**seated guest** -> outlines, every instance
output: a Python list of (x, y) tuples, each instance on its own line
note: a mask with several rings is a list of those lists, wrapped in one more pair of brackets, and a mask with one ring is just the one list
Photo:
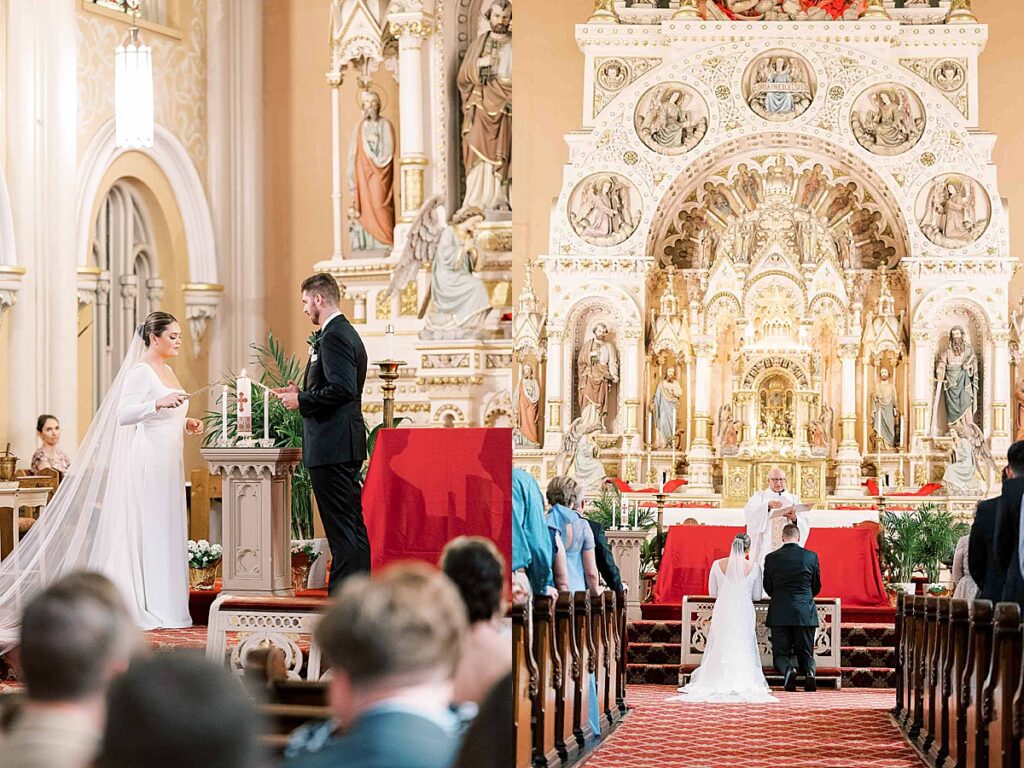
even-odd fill
[(116, 607), (101, 591), (117, 589), (97, 574), (71, 574), (35, 596), (27, 606), (22, 619), (20, 655), (21, 675), (25, 685), (26, 699), (0, 748), (0, 768), (84, 768), (91, 765), (99, 748), (105, 722), (107, 689), (112, 679), (128, 667), (132, 650), (137, 647), (139, 635), (124, 606)]
[(1024, 497), (1024, 471), (1018, 472), (1018, 467), (1024, 468), (1024, 441), (1017, 441), (1010, 446), (1007, 452), (1007, 463), (1013, 476), (1004, 482), (997, 511), (993, 550), (997, 567), (1004, 576), (1003, 588), (999, 599), (1010, 602), (1016, 602), (1024, 606), (1024, 575), (1021, 571), (1020, 548), (1020, 524), (1021, 504)]
[(56, 417), (48, 414), (38, 416), (36, 428), (42, 442), (42, 446), (36, 450), (32, 457), (30, 466), (33, 473), (37, 473), (43, 469), (55, 469), (63, 475), (70, 469), (70, 461), (66, 454), (58, 447), (60, 436), (60, 426)]
[(403, 563), (389, 567), (374, 577), (359, 575), (348, 577), (340, 588), (336, 600), (317, 626), (315, 638), (331, 666), (329, 693), (331, 708), (344, 733), (313, 754), (302, 755), (283, 764), (294, 768), (449, 768), (459, 746), (460, 721), (451, 709), (453, 677), (460, 655), (466, 627), (466, 610), (456, 588), (445, 575), (421, 563)]
[(491, 690), (481, 705), (477, 715), (467, 732), (453, 768), (506, 768), (515, 764), (512, 702), (513, 698), (513, 676), (510, 670)]
[(244, 690), (240, 681), (222, 665), (208, 660), (195, 651), (169, 651), (134, 660), (126, 673), (112, 683), (108, 697), (107, 719), (102, 748), (94, 768), (262, 768), (268, 765), (259, 748), (257, 718), (252, 700)]
[(544, 594), (549, 586), (553, 586), (551, 569), (552, 551), (544, 515), (544, 500), (537, 483), (529, 473), (521, 469), (513, 468), (512, 473), (513, 505), (512, 542), (513, 600), (518, 603), (530, 594)]
[(954, 591), (952, 597), (960, 599), (973, 600), (977, 597), (979, 588), (970, 571), (968, 559), (968, 553), (970, 534), (960, 537), (956, 545), (952, 567), (952, 577), (954, 584)]
[(496, 683), (512, 669), (512, 651), (510, 634), (502, 630), (500, 622), (502, 613), (501, 599), (504, 586), (504, 567), (502, 557), (493, 543), (486, 538), (461, 536), (448, 543), (441, 555), (440, 567), (458, 589), (466, 606), (469, 625), (465, 638), (462, 655), (456, 668), (454, 701), (460, 703), (469, 701), (480, 703)]
[[(980, 501), (977, 506), (974, 522), (969, 535), (968, 554), (968, 569), (979, 588), (978, 598), (990, 600), (994, 603), (1001, 600), (1006, 571), (998, 566), (995, 551), (995, 536), (1000, 497)], [(1016, 467), (1007, 465), (1002, 472), (1002, 481), (1004, 485), (1009, 479), (1024, 476), (1024, 453), (1016, 454), (1023, 463)]]
[[(583, 489), (574, 479), (567, 476), (557, 476), (552, 478), (547, 487), (547, 499), (552, 506), (548, 513), (548, 523), (556, 528), (565, 546), (570, 591), (577, 592), (589, 589), (592, 594), (600, 594), (601, 588), (594, 550), (595, 546), (593, 532), (586, 520), (579, 514), (583, 501)], [(596, 737), (601, 734), (596, 691), (596, 680), (593, 673), (588, 673), (591, 690), (589, 720), (592, 731)]]

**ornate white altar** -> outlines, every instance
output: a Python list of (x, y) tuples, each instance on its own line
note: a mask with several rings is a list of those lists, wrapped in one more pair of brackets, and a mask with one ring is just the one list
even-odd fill
[[(988, 33), (961, 2), (936, 8), (871, 3), (864, 18), (833, 21), (776, 21), (702, 20), (698, 4), (599, 3), (593, 19), (575, 28), (585, 61), (583, 125), (565, 138), (571, 149), (551, 221), (548, 251), (534, 256), (547, 278), (547, 296), (537, 296), (529, 276), (520, 291), (514, 346), (518, 362), (531, 364), (542, 389), (537, 445), (520, 445), (515, 460), (543, 483), (580, 453), (580, 375), (592, 381), (592, 370), (579, 354), (600, 324), (618, 357), (618, 371), (603, 380), (608, 393), (604, 428), (587, 434), (607, 475), (636, 481), (687, 474), (687, 494), (716, 505), (735, 504), (760, 486), (772, 462), (790, 466), (794, 491), (819, 501), (863, 497), (862, 478), (877, 477), (890, 488), (943, 480), (954, 455), (965, 454), (957, 497), (983, 494), (1010, 441), (1010, 354), (1024, 325), (1024, 314), (1010, 316), (1007, 286), (1016, 267), (991, 157), (995, 137), (980, 130), (977, 63)], [(678, 403), (657, 393), (678, 375)]]
[[(388, 292), (418, 211), (435, 195), (442, 195), (443, 214), (449, 219), (464, 201), (465, 173), (460, 159), (461, 109), (455, 74), (472, 41), (488, 30), (490, 10), (497, 0), (371, 0), (333, 0), (331, 19), (331, 67), (326, 77), (332, 98), (333, 254), (315, 265), (336, 275), (345, 298), (354, 302), (353, 322), (369, 346), (387, 350), (388, 357), (409, 362), (401, 368), (395, 396), (395, 414), (418, 424), (441, 426), (511, 426), (511, 227), (509, 211), (486, 210), (487, 220), (477, 227), (475, 243), (480, 253), (474, 273), (485, 285), (492, 311), (484, 327), (471, 338), (456, 333), (440, 339), (427, 333), (422, 315), (432, 287), (429, 262), (401, 291)], [(397, 177), (395, 186), (393, 248), (343, 253), (342, 186), (350, 138), (340, 133), (342, 79), (356, 77), (362, 89), (371, 90), (369, 75), (382, 66), (399, 82), (400, 145), (396, 150)], [(372, 404), (363, 410), (373, 414), (381, 397), (380, 382), (370, 375), (363, 398)]]

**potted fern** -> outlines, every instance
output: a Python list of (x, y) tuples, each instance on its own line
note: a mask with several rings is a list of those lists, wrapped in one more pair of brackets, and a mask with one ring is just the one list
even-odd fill
[(921, 568), (925, 571), (929, 584), (925, 587), (928, 594), (941, 595), (949, 592), (948, 586), (939, 582), (942, 565), (951, 563), (958, 540), (969, 531), (969, 525), (957, 521), (951, 512), (939, 508), (933, 504), (925, 504), (917, 510), (920, 526), (920, 548), (919, 559)]
[(915, 594), (915, 585), (912, 580), (914, 571), (920, 559), (921, 551), (921, 535), (922, 523), (918, 512), (900, 512), (884, 511), (881, 517), (882, 530), (881, 535), (884, 539), (879, 550), (883, 553), (883, 561), (889, 572), (889, 577), (897, 589), (908, 594)]

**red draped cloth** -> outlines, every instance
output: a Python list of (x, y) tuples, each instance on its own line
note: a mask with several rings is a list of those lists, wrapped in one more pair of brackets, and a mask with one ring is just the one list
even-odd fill
[(506, 563), (511, 563), (511, 429), (438, 429), (382, 429), (378, 435), (362, 496), (363, 512), (369, 538), (373, 569), (396, 560), (417, 559), (436, 564), (445, 543), (460, 535), (482, 536), (493, 540), (506, 559)]
[[(889, 607), (889, 602), (885, 590), (877, 554), (877, 528), (872, 526), (849, 528), (812, 528), (806, 546), (819, 555), (822, 589), (818, 597), (839, 597), (844, 607)], [(710, 568), (715, 560), (728, 556), (733, 538), (745, 528), (724, 526), (670, 526), (654, 593), (655, 603), (681, 603), (684, 595), (707, 595)]]

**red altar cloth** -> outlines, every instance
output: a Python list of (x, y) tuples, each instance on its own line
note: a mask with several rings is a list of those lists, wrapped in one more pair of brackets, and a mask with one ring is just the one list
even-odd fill
[[(819, 597), (840, 597), (844, 607), (889, 606), (877, 556), (877, 528), (873, 526), (848, 528), (811, 528), (806, 547), (818, 554), (821, 567), (822, 590)], [(744, 528), (723, 526), (677, 526), (670, 527), (654, 593), (655, 603), (681, 603), (684, 595), (707, 595), (709, 573), (714, 560), (728, 556), (732, 539)]]
[(413, 558), (436, 564), (445, 543), (460, 535), (482, 536), (493, 540), (506, 559), (506, 564), (511, 563), (511, 428), (450, 429), (399, 429), (379, 431), (362, 496), (363, 512), (370, 543), (373, 569), (393, 561)]

